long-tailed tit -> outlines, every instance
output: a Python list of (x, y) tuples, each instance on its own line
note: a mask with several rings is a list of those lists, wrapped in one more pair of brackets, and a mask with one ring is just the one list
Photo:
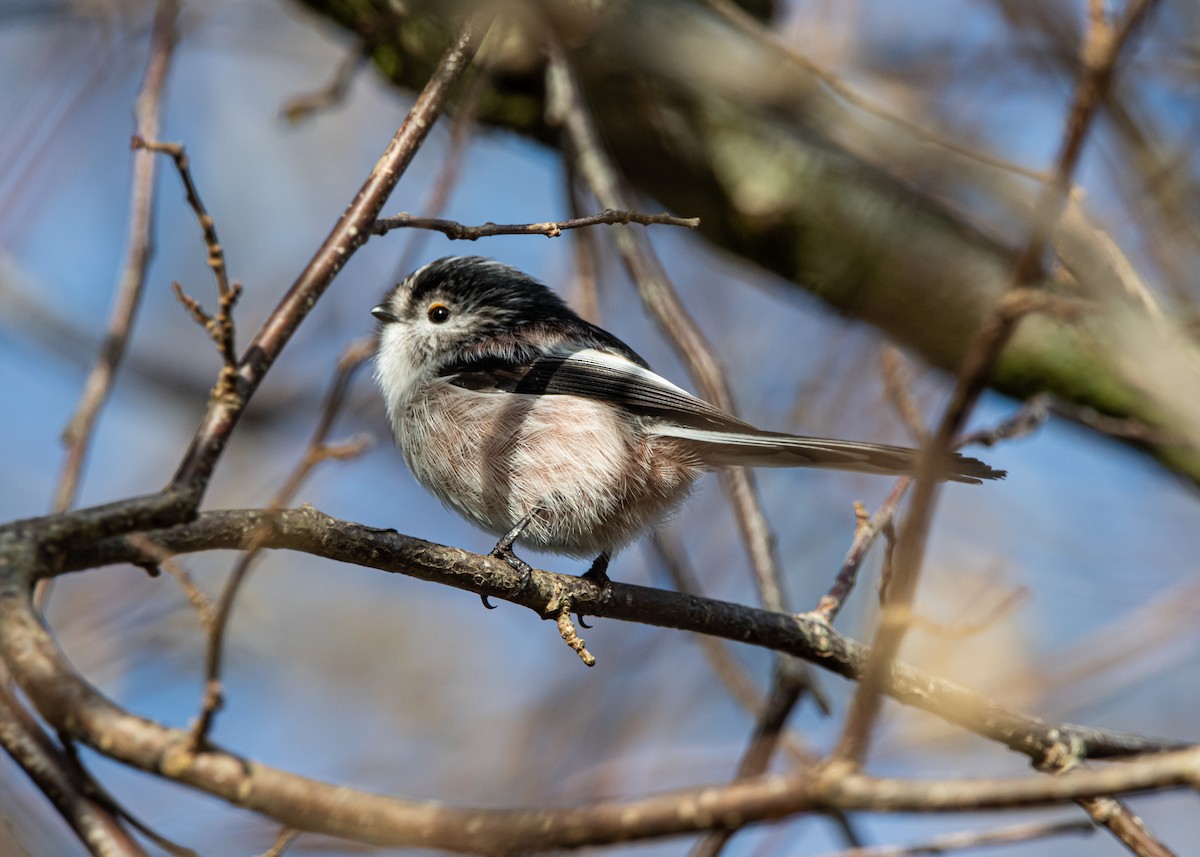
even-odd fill
[[(502, 538), (493, 552), (520, 570), (529, 568), (512, 553), (513, 541), (571, 556), (596, 558), (588, 575), (602, 583), (609, 558), (682, 501), (701, 472), (724, 466), (810, 466), (885, 474), (909, 473), (917, 457), (914, 449), (762, 431), (697, 398), (651, 371), (644, 360), (616, 337), (580, 318), (545, 286), (518, 270), (481, 257), (448, 257), (423, 266), (398, 285), (372, 313), (381, 323), (376, 373), (399, 448), (417, 480), (465, 519)], [(957, 456), (947, 463), (944, 478), (969, 484), (1006, 475), (975, 459)]]

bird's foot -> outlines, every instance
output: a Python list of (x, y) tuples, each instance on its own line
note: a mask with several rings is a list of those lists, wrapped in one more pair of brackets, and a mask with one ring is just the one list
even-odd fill
[[(532, 520), (535, 514), (536, 510), (526, 515), (499, 540), (489, 555), (504, 561), (521, 576), (521, 581), (515, 591), (520, 592), (527, 586), (532, 576), (533, 569), (529, 564), (517, 556), (513, 550), (513, 544)], [(486, 595), (480, 595), (481, 599), (486, 609), (494, 609), (495, 605), (491, 604)]]
[[(611, 557), (609, 553), (603, 552), (593, 562), (588, 571), (581, 575), (583, 579), (587, 580), (600, 590), (600, 603), (606, 603), (611, 593), (611, 580), (607, 574), (607, 569)], [(577, 613), (577, 617), (581, 627), (587, 629), (591, 627), (585, 621), (583, 613)]]

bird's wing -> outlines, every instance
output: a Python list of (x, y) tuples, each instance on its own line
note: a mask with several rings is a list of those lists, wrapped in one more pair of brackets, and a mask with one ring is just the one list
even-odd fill
[(656, 417), (663, 422), (715, 431), (756, 432), (754, 428), (691, 394), (624, 356), (597, 349), (584, 349), (567, 354), (555, 355), (538, 354), (527, 359), (482, 358), (448, 368), (444, 374), (456, 385), (477, 391), (520, 393), (539, 395), (571, 395), (619, 404), (638, 414)]
[[(912, 472), (918, 451), (894, 446), (791, 435), (760, 430), (695, 397), (650, 370), (618, 354), (596, 349), (586, 349), (563, 355), (538, 354), (525, 359), (487, 357), (450, 367), (444, 373), (454, 384), (471, 390), (538, 395), (571, 395), (615, 403), (648, 418), (647, 431), (659, 436), (673, 438), (685, 444), (691, 453), (709, 466), (797, 467), (808, 466), (872, 473), (895, 474)], [(1006, 475), (975, 459), (956, 455), (947, 462), (944, 478), (969, 484)]]

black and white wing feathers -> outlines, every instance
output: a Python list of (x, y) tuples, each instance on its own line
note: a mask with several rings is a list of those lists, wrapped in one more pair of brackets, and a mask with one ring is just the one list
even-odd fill
[[(616, 403), (647, 420), (647, 430), (660, 436), (673, 438), (685, 444), (693, 454), (710, 466), (790, 467), (805, 466), (884, 474), (910, 473), (915, 464), (917, 450), (894, 446), (798, 436), (760, 430), (695, 397), (648, 369), (636, 355), (591, 348), (571, 353), (474, 357), (446, 368), (442, 374), (455, 384), (471, 390), (536, 395), (569, 395)], [(974, 484), (1006, 475), (973, 458), (955, 456), (948, 464), (947, 479)]]

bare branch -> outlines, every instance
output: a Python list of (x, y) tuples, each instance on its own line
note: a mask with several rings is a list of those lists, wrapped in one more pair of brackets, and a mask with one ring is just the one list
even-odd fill
[(472, 16), (443, 55), (440, 64), (358, 194), (246, 350), (237, 373), (237, 395), (213, 399), (171, 485), (190, 486), (202, 493), (229, 437), (254, 391), (306, 316), (346, 262), (370, 236), (370, 227), (439, 115), (450, 90), (470, 62), (491, 18), (480, 11)]
[(122, 826), (118, 813), (90, 793), (86, 775), (62, 749), (57, 747), (9, 689), (6, 682), (0, 681), (0, 745), (30, 778), (53, 805), (91, 854), (115, 857), (146, 857), (146, 853)]
[[(139, 306), (151, 253), (156, 159), (149, 153), (135, 152), (133, 159), (130, 218), (126, 250), (108, 330), (98, 357), (89, 374), (76, 409), (63, 433), (67, 456), (52, 510), (62, 512), (74, 505), (83, 466), (96, 418), (108, 396), (125, 351), (134, 316)], [(178, 0), (161, 0), (155, 17), (150, 54), (139, 93), (135, 101), (135, 136), (154, 138), (158, 133), (160, 104), (177, 35)]]
[[(534, 569), (527, 579), (503, 561), (383, 530), (334, 519), (308, 506), (272, 514), (260, 509), (203, 513), (195, 522), (146, 534), (163, 550), (176, 553), (223, 549), (244, 549), (269, 518), (273, 524), (263, 548), (294, 550), (442, 584), (527, 607), (544, 618), (556, 619), (561, 598), (568, 597), (575, 612), (704, 634), (793, 655), (849, 679), (860, 679), (868, 653), (867, 647), (841, 635), (824, 622), (806, 615), (783, 614), (701, 597), (614, 582), (603, 592), (586, 579)], [(954, 683), (896, 663), (888, 677), (884, 690), (899, 702), (925, 710), (1037, 760), (1052, 753), (1099, 759), (1185, 747), (1190, 745), (1066, 724), (1047, 724)], [(45, 575), (116, 563), (141, 563), (150, 559), (124, 536), (64, 553), (56, 567), (43, 569)]]
[(176, 295), (200, 325), (206, 330), (217, 345), (222, 357), (225, 370), (222, 374), (219, 390), (222, 394), (233, 391), (226, 387), (231, 383), (237, 363), (232, 311), (240, 293), (240, 285), (229, 283), (223, 249), (216, 234), (215, 222), (202, 203), (190, 170), (190, 163), (183, 144), (158, 142), (135, 135), (132, 141), (133, 148), (165, 154), (171, 157), (185, 189), (186, 198), (200, 224), (207, 253), (207, 261), (216, 281), (220, 309), (215, 317), (210, 317), (201, 310), (198, 302), (185, 296), (180, 285), (175, 283)]
[(370, 444), (370, 438), (360, 439), (338, 446), (329, 446), (327, 439), (357, 370), (374, 352), (374, 338), (367, 338), (353, 343), (341, 355), (317, 425), (308, 446), (299, 463), (268, 505), (267, 516), (248, 544), (244, 553), (235, 564), (206, 626), (209, 633), (206, 647), (204, 684), (199, 713), (194, 723), (191, 734), (191, 750), (197, 751), (204, 747), (215, 717), (224, 704), (221, 673), (226, 633), (235, 601), (273, 527), (273, 516), (288, 505), (316, 466), (327, 459), (345, 459), (364, 453)]
[(261, 857), (281, 857), (294, 840), (300, 835), (300, 831), (288, 828), (284, 828), (278, 833), (276, 838), (270, 849), (262, 854)]
[[(617, 247), (644, 304), (710, 402), (730, 413), (736, 413), (736, 406), (714, 352), (680, 298), (648, 245), (627, 229), (617, 229), (615, 236)], [(569, 153), (581, 178), (588, 184), (597, 200), (609, 210), (625, 210), (630, 207), (611, 163), (604, 150), (573, 69), (569, 65), (561, 45), (552, 40), (547, 46), (550, 58), (547, 71), (548, 111), (562, 127), (570, 144)], [(748, 470), (734, 467), (721, 473), (721, 481), (732, 506), (754, 570), (762, 602), (768, 609), (782, 610), (784, 606), (778, 565), (773, 550), (773, 540)]]
[(889, 845), (857, 848), (827, 853), (822, 857), (920, 857), (924, 855), (939, 855), (962, 849), (971, 849), (995, 845), (1004, 845), (1045, 839), (1070, 834), (1092, 834), (1095, 828), (1087, 821), (1072, 820), (1055, 822), (1020, 824), (993, 830), (981, 831), (971, 830), (937, 836), (925, 843), (909, 846), (893, 846)]
[(831, 809), (907, 812), (955, 811), (1040, 805), (1104, 795), (1181, 786), (1200, 787), (1200, 747), (1138, 758), (1121, 765), (1051, 776), (997, 780), (902, 780), (869, 778), (838, 765), (796, 775), (767, 775), (726, 785), (687, 789), (630, 801), (597, 802), (581, 808), (490, 810), (394, 799), (296, 776), (214, 748), (197, 753), (188, 750), (188, 735), (123, 711), (75, 674), (55, 641), (35, 616), (30, 598), (8, 591), (0, 601), (0, 650), (24, 689), (53, 724), (117, 760), (201, 790), (246, 809), (275, 818), (285, 825), (377, 844), (417, 846), (476, 853), (525, 853), (730, 827), (804, 811)]
[[(754, 731), (737, 769), (737, 779), (742, 780), (758, 776), (767, 770), (772, 756), (784, 733), (786, 722), (810, 683), (810, 678), (797, 661), (786, 657), (775, 658), (775, 671), (770, 692), (758, 715)], [(726, 828), (712, 833), (699, 841), (690, 853), (692, 857), (717, 857), (741, 826), (731, 825)]]
[(332, 77), (326, 85), (317, 90), (289, 98), (280, 111), (287, 121), (297, 123), (312, 117), (313, 114), (323, 111), (342, 102), (356, 74), (369, 58), (372, 45), (368, 40), (360, 40), (354, 48), (346, 53), (339, 62)]
[(1035, 303), (1024, 298), (1030, 287), (1041, 279), (1043, 253), (1062, 208), (1092, 120), (1111, 82), (1122, 48), (1156, 0), (1132, 0), (1124, 24), (1113, 30), (1104, 19), (1094, 17), (1082, 50), (1084, 63), (1051, 181), (1045, 185), (1034, 213), (1029, 239), (1016, 260), (1008, 289), (961, 362), (955, 388), (930, 444), (921, 457), (912, 504), (899, 539), (896, 576), (891, 598), (883, 614), (874, 640), (872, 664), (855, 694), (835, 755), (838, 760), (858, 765), (864, 756), (881, 702), (879, 690), (909, 626), (927, 536), (937, 498), (940, 465), (977, 401), (1001, 351), (1024, 316), (1038, 308)]
[(377, 220), (372, 227), (373, 234), (382, 235), (393, 229), (406, 227), (438, 231), (453, 240), (476, 240), (480, 238), (501, 235), (544, 235), (551, 238), (560, 236), (563, 231), (597, 225), (613, 224), (668, 225), (696, 229), (700, 226), (699, 218), (681, 218), (666, 213), (648, 214), (610, 208), (601, 213), (567, 220), (522, 224), (496, 224), (491, 222), (475, 226), (469, 226), (450, 220), (414, 216), (403, 212), (393, 216)]

